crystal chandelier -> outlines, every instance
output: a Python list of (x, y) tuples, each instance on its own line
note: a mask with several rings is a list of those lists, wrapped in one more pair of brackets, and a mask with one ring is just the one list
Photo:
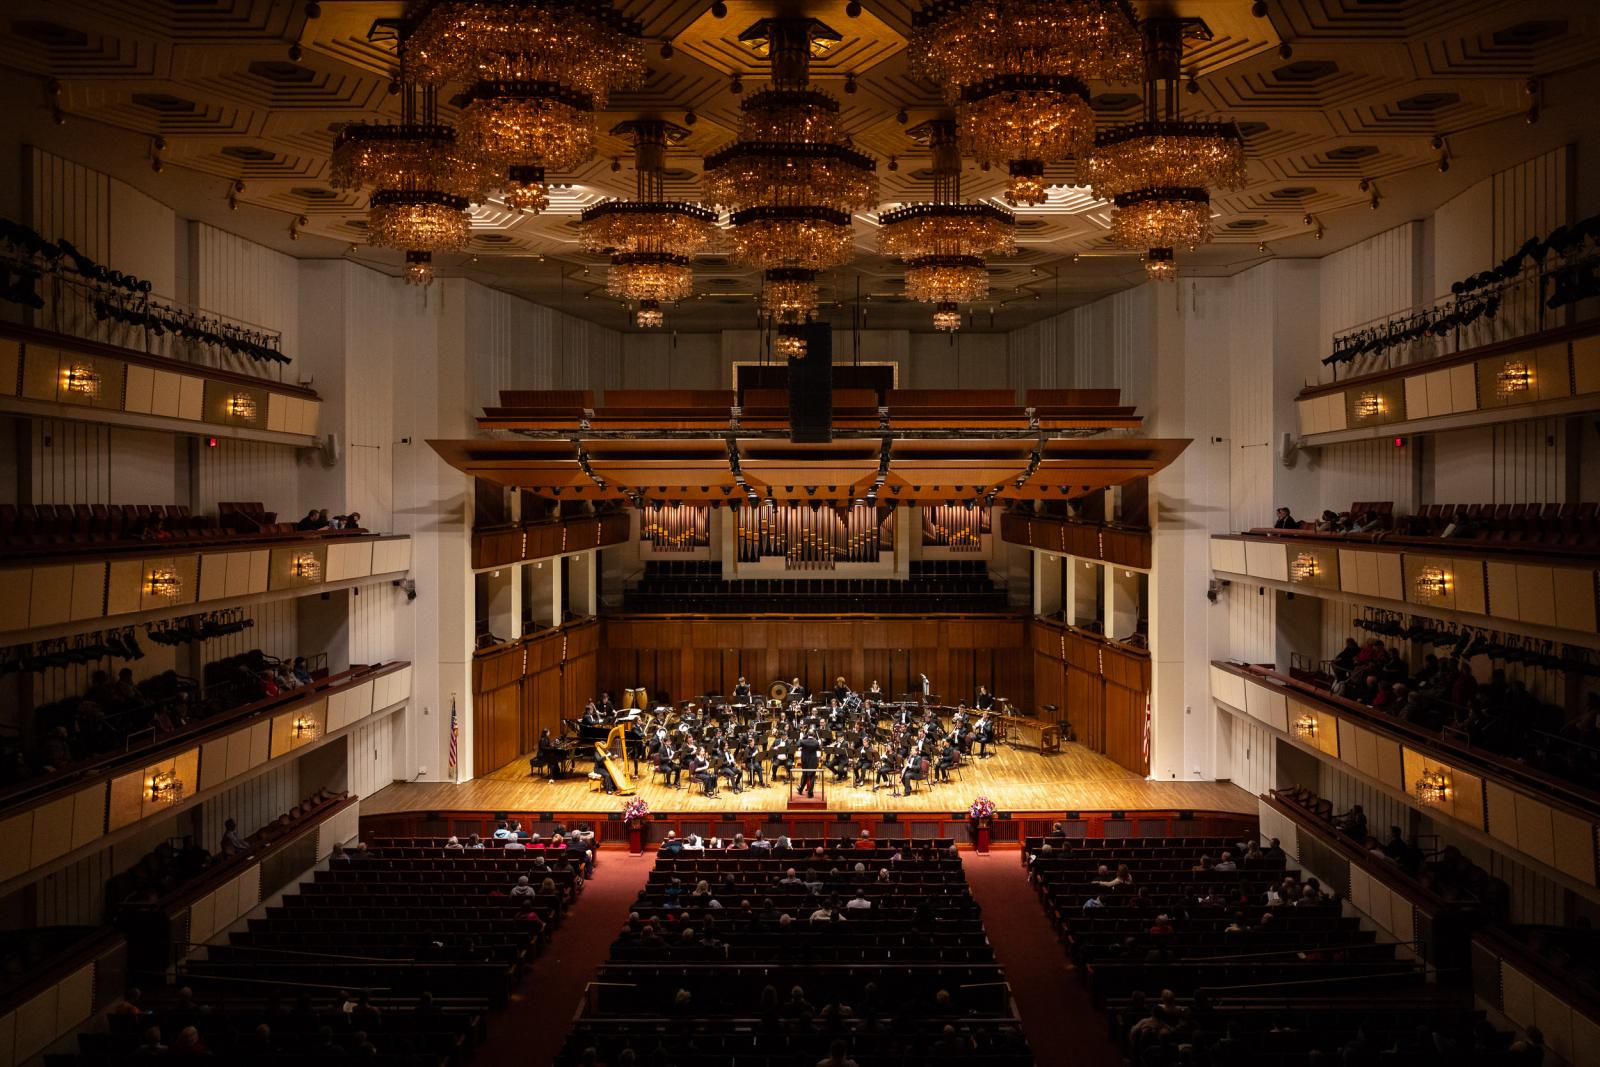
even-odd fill
[(716, 213), (700, 205), (666, 200), (664, 190), (665, 153), (668, 139), (682, 136), (687, 132), (659, 120), (640, 120), (621, 124), (612, 132), (634, 134), (637, 200), (610, 200), (586, 209), (579, 218), (580, 237), (586, 249), (611, 254), (607, 293), (626, 301), (650, 301), (665, 306), (692, 295), (693, 277), (690, 257), (706, 248), (714, 237)]
[(634, 316), (634, 324), (640, 328), (659, 328), (664, 325), (665, 317), (664, 312), (659, 303), (653, 300), (641, 300)]
[(909, 50), (914, 71), (941, 86), (950, 102), (956, 105), (963, 149), (986, 166), (1006, 162), (1011, 175), (1007, 196), (1013, 204), (1036, 204), (1045, 200), (1044, 164), (1081, 153), (1093, 142), (1094, 118), (1087, 86), (1088, 80), (1135, 81), (1139, 75), (1139, 47), (1136, 16), (1126, 0), (935, 0), (914, 16)]
[[(779, 284), (767, 302), (798, 323), (815, 312), (815, 273), (848, 261), (852, 248), (851, 213), (877, 203), (877, 182), (873, 158), (852, 149), (842, 126), (839, 104), (827, 95), (809, 89), (809, 64), (816, 41), (837, 40), (839, 35), (816, 20), (801, 18), (763, 19), (739, 35), (742, 42), (763, 47), (772, 61), (772, 88), (748, 96), (741, 102), (742, 122), (737, 140), (705, 158), (706, 187), (712, 199), (731, 208), (733, 258), (762, 271), (809, 272), (768, 277)], [(804, 346), (803, 338), (796, 337), (787, 346)]]
[(418, 78), (434, 86), (457, 82), (468, 86), (460, 126), (461, 142), (492, 172), (494, 185), (505, 188), (508, 206), (525, 211), (540, 211), (547, 204), (542, 170), (572, 170), (593, 156), (596, 112), (605, 108), (610, 92), (636, 80), (645, 73), (639, 25), (619, 14), (606, 0), (429, 0), (417, 14), (405, 48)]
[[(431, 279), (432, 252), (464, 249), (470, 237), (470, 217), (467, 211), (471, 198), (482, 194), (483, 171), (462, 152), (452, 128), (438, 120), (436, 91), (429, 87), (418, 88), (408, 80), (402, 56), (402, 121), (391, 124), (360, 123), (346, 126), (335, 140), (330, 178), (333, 188), (357, 190), (370, 187), (368, 210), (368, 240), (371, 245), (407, 251), (407, 280), (426, 285)], [(429, 264), (419, 275), (418, 264)]]
[(1152, 281), (1163, 282), (1176, 280), (1178, 271), (1173, 248), (1148, 248), (1143, 262), (1147, 278)]
[(933, 316), (933, 325), (938, 330), (946, 332), (953, 332), (959, 329), (961, 325), (961, 313), (955, 303), (941, 303), (936, 306)]
[(1418, 800), (1428, 804), (1441, 804), (1448, 799), (1450, 792), (1450, 778), (1442, 767), (1424, 768), (1413, 788)]
[(508, 169), (507, 178), (501, 193), (502, 201), (507, 207), (524, 213), (536, 215), (548, 207), (549, 202), (544, 167), (528, 165), (510, 165)]
[(793, 268), (778, 268), (765, 271), (759, 307), (763, 316), (773, 322), (781, 324), (802, 323), (817, 308), (819, 299), (815, 271)]
[[(1205, 33), (1203, 25), (1190, 18), (1153, 18), (1145, 21), (1145, 81), (1146, 115), (1143, 121), (1100, 131), (1083, 173), (1097, 197), (1113, 201), (1112, 238), (1126, 247), (1169, 250), (1179, 246), (1193, 247), (1210, 239), (1211, 190), (1238, 188), (1245, 180), (1243, 139), (1234, 123), (1188, 122), (1179, 118), (1179, 86), (1184, 38)], [(1150, 276), (1159, 279), (1175, 276), (1175, 265), (1168, 259)]]
[(795, 325), (782, 325), (779, 329), (774, 339), (774, 351), (777, 355), (791, 359), (803, 358), (807, 350), (806, 339), (801, 331), (802, 327)]
[[(879, 247), (881, 252), (906, 261), (906, 294), (913, 300), (933, 304), (946, 311), (961, 303), (982, 299), (989, 293), (989, 275), (984, 256), (1014, 253), (1014, 216), (990, 204), (960, 201), (961, 161), (954, 121), (937, 119), (911, 132), (915, 136), (925, 136), (932, 151), (933, 201), (908, 205), (884, 213), (880, 218)], [(949, 330), (959, 328), (960, 316), (936, 313), (935, 326)]]

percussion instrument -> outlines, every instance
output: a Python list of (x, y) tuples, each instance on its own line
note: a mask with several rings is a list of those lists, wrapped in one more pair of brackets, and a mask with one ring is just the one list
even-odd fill
[(773, 682), (769, 687), (768, 694), (771, 699), (780, 703), (786, 700), (790, 692), (791, 688), (789, 683), (781, 680)]

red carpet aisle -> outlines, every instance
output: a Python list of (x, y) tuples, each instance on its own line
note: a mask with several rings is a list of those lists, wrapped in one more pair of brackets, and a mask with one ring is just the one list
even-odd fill
[(506, 1009), (490, 1018), (488, 1040), (470, 1059), (476, 1065), (550, 1063), (561, 1048), (585, 988), (609, 954), (610, 947), (654, 864), (654, 854), (630, 857), (624, 849), (604, 849), (596, 873), (542, 955), (529, 968)]
[(1093, 1009), (1085, 986), (1073, 971), (1042, 906), (1029, 885), (1015, 851), (998, 851), (984, 857), (967, 851), (962, 856), (971, 892), (982, 908), (985, 929), (1014, 994), (1032, 1051), (1040, 1067), (1122, 1067), (1123, 1057), (1107, 1038), (1105, 1018)]

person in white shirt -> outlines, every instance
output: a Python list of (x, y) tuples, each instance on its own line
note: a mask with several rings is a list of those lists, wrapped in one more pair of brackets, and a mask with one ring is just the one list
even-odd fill
[(493, 837), (498, 840), (504, 840), (515, 836), (508, 826), (506, 822), (502, 820), (497, 825), (496, 829), (494, 830)]
[(859, 893), (846, 903), (845, 907), (850, 910), (866, 910), (872, 907), (872, 903)]
[(701, 836), (696, 833), (691, 833), (682, 842), (681, 848), (685, 851), (705, 851), (705, 844)]
[(814, 922), (830, 922), (843, 917), (837, 916), (835, 909), (831, 906), (824, 905), (815, 910), (809, 917), (809, 921)]

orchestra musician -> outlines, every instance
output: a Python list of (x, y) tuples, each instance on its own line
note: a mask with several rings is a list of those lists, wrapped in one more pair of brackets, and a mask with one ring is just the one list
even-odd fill
[(598, 711), (602, 717), (602, 722), (610, 722), (615, 716), (616, 710), (613, 703), (611, 695), (608, 691), (602, 691), (596, 706)]
[(979, 759), (990, 758), (991, 754), (987, 751), (988, 746), (994, 743), (995, 731), (989, 716), (986, 712), (981, 715), (974, 728), (974, 739), (979, 746)]
[(800, 760), (802, 774), (800, 783), (796, 792), (809, 797), (814, 797), (818, 770), (820, 763), (821, 745), (815, 735), (808, 730), (799, 742)]
[(740, 675), (733, 689), (732, 694), (733, 704), (747, 704), (751, 703), (752, 688), (745, 677)]
[[(944, 783), (971, 757), (992, 758), (999, 737), (998, 700), (984, 687), (977, 687), (975, 704), (949, 709), (926, 703), (888, 702), (875, 679), (864, 692), (852, 691), (842, 676), (813, 700), (802, 700), (803, 686), (783, 702), (767, 702), (742, 675), (733, 689), (734, 696), (751, 700), (744, 708), (716, 697), (657, 712), (652, 721), (629, 724), (628, 756), (660, 773), (666, 786), (682, 790), (684, 775), (699, 783), (709, 799), (724, 785), (737, 794), (782, 779), (803, 795), (815, 796), (819, 774), (856, 787), (917, 792), (916, 782)], [(532, 773), (547, 771), (558, 778), (571, 750), (548, 731), (542, 731), (530, 761)], [(605, 694), (585, 707), (582, 721), (587, 729), (608, 726), (602, 707), (610, 701)], [(618, 788), (601, 760), (594, 768), (609, 791)]]
[(799, 678), (796, 677), (792, 680), (788, 696), (791, 702), (797, 703), (803, 700), (809, 695), (807, 690), (802, 686)]

